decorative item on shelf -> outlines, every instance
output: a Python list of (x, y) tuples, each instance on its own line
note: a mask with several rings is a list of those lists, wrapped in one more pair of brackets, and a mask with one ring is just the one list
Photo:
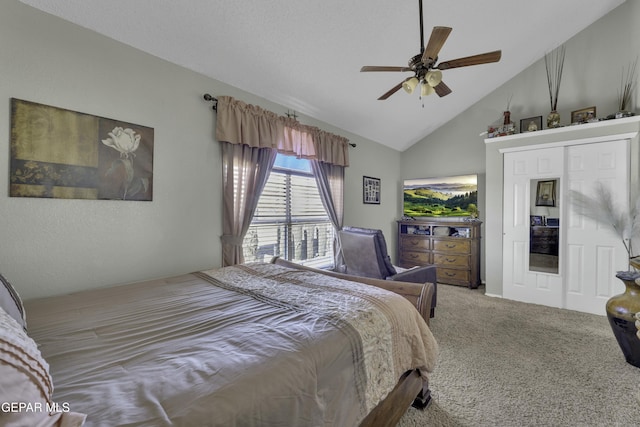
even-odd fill
[(596, 106), (585, 108), (571, 112), (571, 124), (579, 124), (597, 122), (598, 120), (596, 116)]
[(464, 222), (474, 223), (477, 222), (483, 222), (477, 217), (479, 216), (472, 216), (470, 217), (465, 217), (461, 220)]
[(547, 116), (547, 128), (556, 128), (560, 127), (560, 117), (559, 113), (555, 110), (552, 110)]
[(560, 116), (557, 111), (557, 107), (559, 91), (563, 70), (565, 55), (565, 48), (564, 45), (545, 55), (545, 63), (547, 78), (550, 100), (551, 111), (547, 117), (547, 128), (556, 128), (560, 126)]
[(620, 211), (616, 209), (612, 194), (599, 181), (594, 188), (592, 197), (574, 190), (569, 191), (571, 199), (580, 214), (595, 220), (615, 233), (621, 240), (628, 254), (628, 271), (618, 271), (616, 277), (625, 284), (625, 291), (621, 294), (611, 297), (606, 304), (606, 313), (610, 326), (626, 360), (630, 364), (640, 368), (640, 341), (636, 335), (635, 318), (636, 313), (640, 312), (640, 284), (636, 283), (640, 280), (640, 256), (633, 256), (632, 242), (635, 238), (640, 237), (640, 197), (634, 207)]
[(515, 125), (511, 120), (510, 115), (510, 111), (504, 111), (503, 116), (504, 117), (503, 124), (501, 131), (501, 136), (511, 135), (516, 133), (516, 129)]
[(615, 115), (615, 119), (634, 116), (634, 113), (630, 109), (631, 107), (632, 93), (635, 86), (636, 78), (636, 68), (638, 60), (637, 57), (633, 64), (629, 65), (621, 81), (621, 88), (618, 94), (618, 111)]
[(559, 227), (559, 218), (546, 218), (546, 225), (549, 227)]
[(530, 225), (533, 226), (542, 226), (544, 225), (543, 221), (543, 217), (540, 215), (530, 215)]
[(503, 113), (502, 118), (498, 120), (488, 127), (488, 138), (500, 136), (512, 135), (516, 133), (516, 128), (515, 124), (511, 120), (510, 113), (509, 109), (512, 95), (507, 103), (507, 106)]
[(640, 278), (638, 271), (620, 271), (615, 276), (625, 284), (625, 291), (621, 294), (614, 296), (607, 301), (606, 307), (608, 320), (627, 363), (640, 368), (640, 340), (637, 335), (637, 329), (635, 326), (635, 317), (636, 313), (640, 312), (640, 286), (637, 282)]
[[(546, 226), (547, 224), (547, 218), (550, 214), (550, 211), (548, 207), (544, 206), (534, 206), (536, 207), (532, 207), (531, 212), (532, 225), (539, 225)], [(534, 223), (533, 218), (535, 217), (536, 218), (540, 218), (539, 223)]]
[(538, 116), (534, 117), (526, 118), (520, 120), (520, 133), (531, 132), (535, 131), (542, 130), (542, 116)]

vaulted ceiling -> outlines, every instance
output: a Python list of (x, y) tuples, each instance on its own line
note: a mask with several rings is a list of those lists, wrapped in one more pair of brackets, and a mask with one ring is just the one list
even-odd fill
[(345, 130), (401, 151), (416, 143), (617, 6), (625, 0), (540, 0), (533, 2), (515, 2), (511, 0), (492, 0), (424, 1), (424, 37), (427, 41), (433, 26), (445, 26), (454, 28), (439, 54), (439, 62), (500, 49), (503, 55), (499, 62), (443, 71), (443, 79), (453, 92), (445, 97), (434, 95), (420, 99), (419, 90), (410, 95), (400, 90), (383, 102), (376, 99), (410, 75), (406, 72), (360, 73), (362, 65), (406, 66), (410, 58), (420, 53), (419, 0), (388, 1), (380, 0), (235, 0), (231, 1), (213, 0), (166, 1), (150, 0), (22, 0), (22, 2), (151, 54), (249, 92)]

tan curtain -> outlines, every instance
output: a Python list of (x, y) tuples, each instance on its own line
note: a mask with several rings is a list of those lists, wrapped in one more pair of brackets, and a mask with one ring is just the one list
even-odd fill
[[(218, 98), (217, 111), (216, 139), (222, 144), (223, 174), (223, 203), (224, 207), (222, 244), (223, 266), (244, 263), (242, 244), (253, 217), (258, 201), (278, 152), (322, 163), (326, 168), (326, 172), (321, 171), (315, 175), (325, 207), (334, 225), (338, 230), (342, 227), (343, 205), (342, 191), (344, 171), (344, 167), (348, 166), (348, 139), (313, 127), (303, 125), (291, 118), (279, 116), (262, 108), (239, 101), (231, 97), (222, 96)], [(325, 169), (314, 166), (314, 170)]]
[(222, 142), (223, 172), (223, 204), (224, 214), (222, 244), (223, 266), (239, 264), (244, 262), (242, 244), (256, 209), (260, 195), (267, 181), (277, 153), (275, 149), (250, 147), (243, 144), (233, 144)]
[(343, 228), (344, 207), (344, 167), (312, 160), (311, 165), (322, 202), (325, 209), (334, 227), (334, 239), (333, 243), (334, 257), (334, 269), (340, 269), (344, 264), (338, 230), (339, 231)]
[(276, 149), (280, 153), (342, 166), (349, 166), (348, 139), (338, 135), (323, 131), (315, 127), (303, 125), (291, 118), (280, 116), (254, 105), (244, 103), (231, 97), (222, 96), (218, 97), (217, 112), (216, 139), (221, 142), (227, 142), (233, 144), (243, 144), (251, 147), (268, 148)]

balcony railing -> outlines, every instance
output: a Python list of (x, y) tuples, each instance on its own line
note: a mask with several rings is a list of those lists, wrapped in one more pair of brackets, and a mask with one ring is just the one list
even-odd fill
[(278, 256), (293, 262), (318, 268), (330, 268), (333, 264), (333, 250), (334, 230), (332, 224), (328, 220), (324, 221), (298, 221), (287, 224), (281, 223), (255, 223), (249, 228), (243, 243), (245, 262), (269, 262), (273, 256)]

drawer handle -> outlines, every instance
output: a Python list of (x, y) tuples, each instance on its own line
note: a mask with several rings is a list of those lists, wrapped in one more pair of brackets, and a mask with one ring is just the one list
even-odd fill
[(456, 258), (445, 258), (446, 261), (452, 263), (456, 261)]
[(419, 255), (415, 254), (410, 254), (410, 258), (415, 259), (419, 258)]
[(446, 244), (444, 245), (448, 248), (454, 248), (458, 245), (454, 244)]
[(417, 241), (410, 241), (410, 244), (414, 246), (418, 245), (420, 243)]
[(446, 275), (450, 277), (452, 277), (456, 275), (456, 273), (446, 272), (445, 273)]

